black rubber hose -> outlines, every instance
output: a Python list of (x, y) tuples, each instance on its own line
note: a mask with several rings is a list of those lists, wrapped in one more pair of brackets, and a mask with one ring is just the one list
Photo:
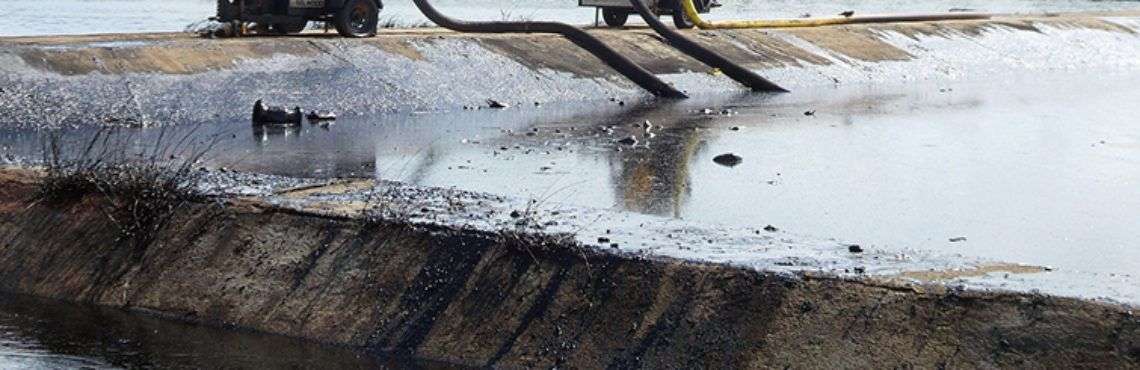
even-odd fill
[(473, 33), (553, 33), (562, 35), (577, 45), (590, 52), (611, 67), (654, 95), (669, 98), (687, 98), (687, 95), (661, 80), (651, 73), (615, 51), (590, 34), (576, 27), (567, 24), (554, 22), (506, 22), (502, 21), (476, 22), (460, 21), (445, 16), (429, 4), (427, 0), (414, 0), (415, 5), (424, 13), (427, 18), (438, 25), (455, 31)]
[(659, 34), (665, 38), (672, 46), (709, 66), (719, 69), (726, 75), (755, 91), (762, 92), (787, 92), (789, 91), (771, 82), (748, 69), (727, 59), (711, 50), (689, 39), (675, 30), (669, 28), (657, 18), (656, 14), (641, 0), (630, 0), (632, 4), (645, 21)]

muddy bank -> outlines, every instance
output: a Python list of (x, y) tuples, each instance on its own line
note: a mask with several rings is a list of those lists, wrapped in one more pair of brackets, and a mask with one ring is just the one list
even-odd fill
[[(345, 114), (459, 109), (486, 104), (488, 98), (526, 107), (539, 103), (647, 98), (645, 94), (595, 58), (560, 37), (548, 35), (461, 35), (433, 29), (387, 31), (372, 40), (347, 40), (318, 34), (294, 37), (205, 40), (182, 34), (158, 34), (0, 38), (0, 124), (30, 126), (50, 126), (107, 123), (135, 125), (160, 123), (229, 122), (245, 119), (253, 101), (259, 98), (305, 108), (334, 110)], [(808, 29), (699, 31), (688, 33), (700, 42), (792, 90), (848, 84), (890, 85), (918, 81), (1001, 78), (1004, 74), (1135, 70), (1140, 68), (1136, 13), (997, 18), (993, 20), (847, 26)], [(591, 31), (617, 50), (682, 89), (697, 95), (744, 91), (732, 81), (662, 43), (656, 35), (645, 29)]]
[(0, 193), (0, 257), (0, 290), (141, 310), (181, 320), (262, 331), (470, 365), (616, 367), (723, 366), (761, 368), (793, 366), (821, 367), (938, 366), (958, 364), (1037, 367), (1084, 365), (1099, 367), (1136, 367), (1140, 358), (1140, 321), (1123, 307), (1079, 300), (1024, 294), (909, 288), (866, 281), (767, 273), (720, 265), (605, 253), (565, 243), (556, 237), (522, 237), (453, 228), (386, 223), (367, 224), (350, 218), (320, 215), (275, 207), (255, 199), (234, 199), (186, 207), (154, 243), (142, 245), (119, 239), (115, 226), (102, 215), (101, 199), (91, 197), (72, 205), (28, 207), (26, 200), (36, 181), (26, 172), (5, 171)]

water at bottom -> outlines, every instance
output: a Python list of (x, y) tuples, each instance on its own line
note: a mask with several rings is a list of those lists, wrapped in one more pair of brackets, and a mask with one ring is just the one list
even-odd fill
[(392, 357), (279, 336), (201, 326), (107, 308), (73, 304), (19, 295), (0, 294), (0, 369), (116, 369), (120, 368), (197, 369), (301, 369), (456, 368), (449, 365)]

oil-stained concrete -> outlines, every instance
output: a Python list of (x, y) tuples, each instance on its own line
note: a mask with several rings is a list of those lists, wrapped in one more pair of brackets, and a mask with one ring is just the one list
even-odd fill
[[(959, 366), (1054, 367), (1085, 366), (1111, 368), (1136, 367), (1140, 361), (1140, 319), (1121, 306), (1030, 294), (909, 288), (866, 280), (776, 274), (727, 266), (605, 253), (552, 236), (489, 232), (393, 222), (367, 224), (349, 217), (334, 217), (277, 207), (256, 199), (238, 199), (186, 207), (154, 243), (145, 245), (117, 240), (116, 228), (102, 214), (99, 197), (61, 206), (27, 205), (27, 195), (35, 189), (35, 173), (7, 170), (0, 177), (0, 290), (148, 311), (187, 321), (246, 328), (477, 366), (532, 367), (733, 367), (756, 368), (816, 367), (936, 367)], [(356, 186), (342, 183), (329, 192), (349, 191)]]
[[(349, 113), (460, 109), (464, 106), (480, 106), (490, 98), (516, 103), (642, 98), (647, 96), (600, 61), (557, 35), (462, 35), (435, 29), (389, 30), (370, 40), (346, 40), (317, 33), (293, 37), (208, 40), (185, 34), (159, 34), (0, 38), (0, 125), (49, 126), (129, 122), (136, 125), (216, 121), (247, 116), (251, 102), (260, 98), (284, 104)], [(1138, 23), (1136, 13), (1123, 12), (1106, 14), (1073, 14), (1045, 17), (1000, 17), (993, 20), (839, 26), (803, 29), (690, 31), (701, 43), (793, 90), (845, 83), (899, 84), (917, 80), (993, 79), (1009, 73), (1051, 73), (1073, 69), (1140, 69)], [(666, 45), (647, 29), (590, 31), (635, 61), (691, 93), (721, 93), (741, 89), (732, 81)]]

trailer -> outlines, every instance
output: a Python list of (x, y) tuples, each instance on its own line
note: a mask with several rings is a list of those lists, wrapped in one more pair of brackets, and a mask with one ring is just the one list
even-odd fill
[[(631, 14), (637, 13), (629, 0), (579, 0), (579, 6), (595, 8), (608, 27), (623, 27)], [(688, 29), (693, 28), (695, 24), (686, 14), (682, 6), (681, 0), (646, 0), (645, 2), (658, 16), (671, 15), (676, 27), (682, 29)], [(708, 13), (713, 8), (721, 6), (716, 0), (693, 0), (699, 13)]]
[(322, 21), (334, 26), (340, 35), (347, 37), (375, 37), (380, 11), (383, 7), (381, 0), (218, 0), (216, 21), (237, 25), (236, 29), (245, 30), (247, 26), (253, 26), (253, 30), (260, 33), (278, 34), (283, 35), (301, 32), (310, 21)]

